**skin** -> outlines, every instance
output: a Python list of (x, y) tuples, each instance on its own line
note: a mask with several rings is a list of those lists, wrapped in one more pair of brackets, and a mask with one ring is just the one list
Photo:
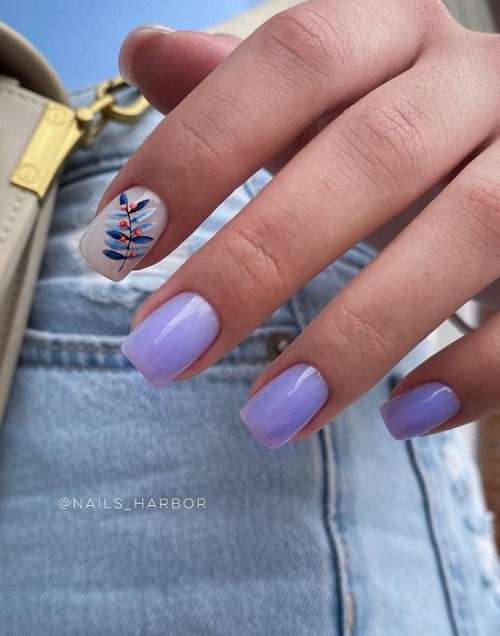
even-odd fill
[[(169, 227), (140, 267), (149, 266), (171, 252), (243, 181), (262, 166), (270, 166), (276, 174), (270, 184), (139, 308), (133, 326), (174, 295), (185, 290), (197, 291), (216, 308), (222, 328), (215, 342), (180, 378), (190, 378), (207, 368), (234, 347), (309, 280), (359, 240), (368, 238), (386, 248), (312, 321), (302, 333), (255, 381), (252, 394), (289, 366), (304, 361), (318, 368), (330, 387), (330, 399), (297, 438), (301, 438), (321, 428), (386, 374), (401, 358), (463, 304), (496, 283), (500, 273), (500, 80), (500, 36), (469, 32), (454, 21), (439, 0), (380, 0), (369, 2), (310, 0), (271, 19), (242, 43), (231, 37), (141, 28), (128, 36), (119, 55), (122, 72), (161, 111), (170, 113), (129, 160), (105, 192), (99, 208), (130, 186), (141, 183), (159, 194), (168, 203)], [(496, 316), (479, 330), (433, 356), (400, 382), (393, 395), (423, 382), (440, 381), (452, 386), (463, 408), (445, 427), (454, 427), (500, 410), (500, 319)]]

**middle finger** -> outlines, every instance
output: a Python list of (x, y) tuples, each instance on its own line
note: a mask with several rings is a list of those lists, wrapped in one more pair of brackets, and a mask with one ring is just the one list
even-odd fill
[[(453, 72), (440, 51), (430, 51), (409, 71), (377, 89), (341, 115), (294, 158), (256, 199), (183, 266), (180, 271), (148, 300), (138, 314), (136, 322), (142, 322), (124, 344), (124, 352), (139, 370), (156, 384), (163, 384), (177, 376), (199, 357), (183, 378), (201, 371), (231, 349), (299, 288), (352, 245), (405, 208), (447, 174), (484, 141), (495, 127), (499, 92), (494, 81), (486, 76), (479, 56), (473, 61), (466, 52), (455, 56), (456, 66)], [(184, 302), (172, 299), (145, 319), (158, 306), (186, 289), (197, 293), (196, 299), (183, 295)], [(464, 80), (474, 83), (473, 90), (463, 91)], [(172, 345), (182, 348), (182, 355), (172, 355)], [(197, 343), (189, 341), (189, 333), (196, 333)], [(184, 319), (189, 326), (187, 333), (182, 326)], [(206, 330), (207, 337), (199, 339)]]

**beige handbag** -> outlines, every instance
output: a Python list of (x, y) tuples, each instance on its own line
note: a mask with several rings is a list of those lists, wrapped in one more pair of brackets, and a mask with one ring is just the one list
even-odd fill
[(23, 38), (4, 24), (0, 22), (0, 190), (2, 202), (0, 209), (0, 419), (5, 407), (28, 315), (33, 289), (37, 276), (56, 192), (55, 180), (49, 187), (44, 197), (39, 197), (35, 192), (10, 183), (21, 154), (50, 99), (65, 105), (67, 99), (63, 88), (53, 70), (38, 52)]
[(96, 86), (96, 100), (87, 107), (74, 110), (69, 107), (65, 91), (55, 72), (39, 52), (25, 39), (0, 21), (0, 193), (2, 204), (0, 208), (0, 422), (4, 413), (28, 317), (33, 292), (40, 266), (57, 190), (58, 175), (69, 153), (78, 145), (90, 145), (108, 118), (128, 122), (140, 116), (149, 105), (140, 94), (132, 103), (122, 106), (117, 103), (117, 93), (124, 83), (121, 78), (105, 81)]

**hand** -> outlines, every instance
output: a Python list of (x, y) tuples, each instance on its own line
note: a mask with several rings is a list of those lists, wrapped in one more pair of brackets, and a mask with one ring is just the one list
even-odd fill
[[(383, 0), (364, 2), (310, 0), (272, 18), (237, 47), (231, 38), (142, 28), (128, 37), (121, 52), (122, 69), (164, 113), (176, 106), (123, 168), (105, 192), (98, 215), (82, 242), (84, 254), (100, 271), (116, 280), (137, 264), (149, 266), (177, 247), (233, 190), (260, 167), (273, 162), (282, 167), (267, 187), (237, 216), (146, 301), (136, 314), (133, 333), (124, 341), (123, 353), (156, 386), (197, 375), (234, 347), (295, 292), (351, 246), (399, 218), (415, 202), (427, 199), (428, 204), (257, 379), (242, 416), (250, 431), (271, 449), (316, 431), (386, 374), (404, 355), (464, 303), (496, 280), (500, 273), (500, 36), (469, 32), (453, 21), (440, 0)], [(497, 315), (481, 328), (429, 359), (402, 381), (381, 411), (392, 435), (400, 439), (457, 426), (500, 409), (500, 319)], [(143, 210), (150, 215), (145, 240), (135, 243), (134, 229), (143, 226)], [(107, 229), (115, 257), (103, 255), (103, 240)], [(444, 181), (447, 185), (433, 200), (428, 194)], [(117, 216), (117, 197), (128, 190), (136, 200), (124, 196)], [(140, 252), (129, 259), (132, 244)]]

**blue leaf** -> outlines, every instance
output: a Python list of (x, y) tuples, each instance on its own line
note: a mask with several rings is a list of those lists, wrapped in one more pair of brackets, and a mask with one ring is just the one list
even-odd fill
[(114, 230), (106, 230), (106, 234), (115, 239), (119, 239), (123, 237), (127, 238), (128, 241), (128, 236), (124, 233), (120, 231)]
[(143, 232), (148, 230), (157, 225), (157, 222), (147, 222), (149, 223), (144, 223), (136, 226), (136, 229), (140, 229)]
[(108, 213), (108, 216), (112, 218), (121, 219), (129, 217), (127, 216), (129, 215), (125, 212), (122, 212), (115, 211)]
[(112, 250), (103, 250), (103, 253), (108, 257), (114, 260), (126, 260), (127, 258), (125, 255)]
[(106, 245), (110, 247), (115, 250), (127, 250), (127, 245), (116, 240), (112, 239), (109, 239), (104, 241)]
[(140, 210), (147, 206), (149, 202), (149, 199), (145, 199), (141, 201), (137, 202), (132, 212), (133, 213), (135, 213)]
[(155, 212), (155, 210), (149, 210), (142, 212), (132, 218), (132, 224), (137, 223), (151, 217)]
[(124, 231), (122, 232), (128, 233), (129, 228), (128, 226), (124, 228), (120, 226), (118, 220), (116, 220), (110, 219), (106, 221), (106, 225), (113, 229), (115, 229), (119, 231)]
[(121, 193), (119, 198), (120, 204), (121, 205), (127, 205), (128, 203), (128, 198), (126, 194), (125, 193)]
[(145, 236), (141, 235), (139, 236), (135, 236), (131, 237), (131, 241), (135, 243), (148, 243), (153, 240), (153, 237)]

